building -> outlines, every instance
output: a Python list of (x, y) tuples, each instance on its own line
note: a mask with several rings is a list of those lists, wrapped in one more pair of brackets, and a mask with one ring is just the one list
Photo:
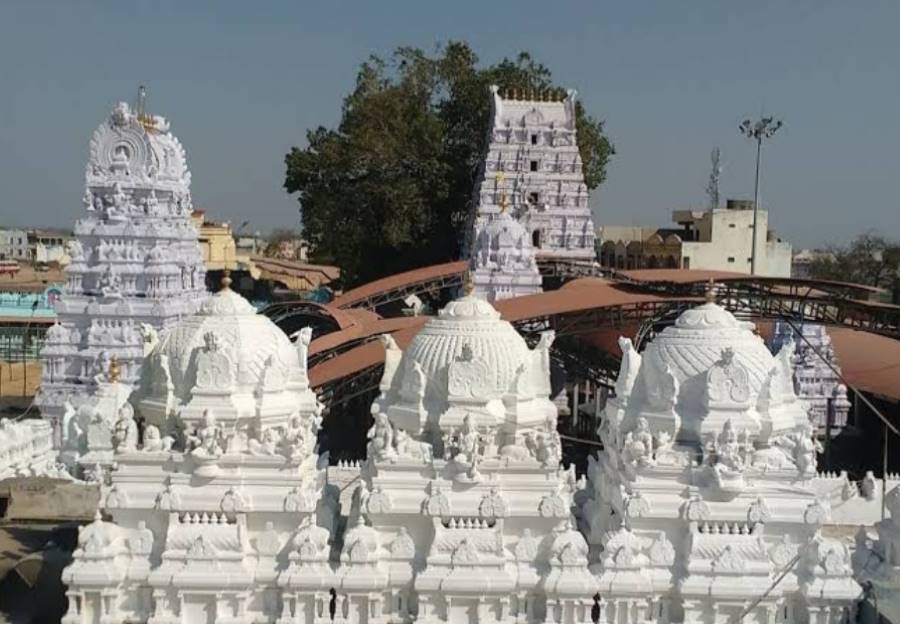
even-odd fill
[[(86, 214), (76, 222), (68, 250), (72, 262), (66, 267), (64, 293), (56, 306), (59, 322), (48, 329), (42, 354), (43, 378), (36, 401), (45, 417), (62, 419), (67, 412), (77, 410), (108, 376), (114, 361), (122, 383), (136, 384), (144, 354), (145, 334), (173, 325), (179, 319), (196, 311), (207, 295), (204, 268), (191, 215), (190, 178), (184, 150), (164, 118), (130, 110), (128, 105), (120, 102), (91, 138), (83, 202)], [(62, 429), (63, 456), (70, 464), (77, 458), (83, 435), (73, 428)]]
[(835, 624), (853, 620), (861, 589), (852, 577), (851, 550), (842, 537), (835, 537), (838, 525), (873, 525), (881, 511), (870, 488), (861, 491), (845, 475), (817, 474), (815, 441), (805, 410), (793, 391), (792, 347), (786, 345), (774, 358), (751, 326), (710, 301), (684, 313), (638, 354), (628, 339), (620, 339), (624, 357), (614, 391), (605, 408), (601, 435), (605, 448), (589, 464), (590, 496), (582, 500), (581, 524), (594, 554), (591, 570), (597, 577), (601, 622), (633, 623), (642, 622), (817, 622)]
[[(311, 334), (305, 331), (294, 346), (282, 331), (229, 288), (226, 280), (224, 288), (204, 302), (199, 312), (151, 340), (139, 387), (124, 406), (95, 409), (87, 425), (88, 455), (108, 458), (98, 479), (102, 485), (100, 504), (110, 520), (104, 520), (98, 508), (96, 520), (80, 530), (78, 547), (62, 579), (68, 587), (68, 612), (62, 620), (65, 624), (100, 622), (313, 622), (312, 613), (327, 614), (331, 576), (328, 559), (333, 498), (324, 495), (325, 469), (319, 465), (316, 444), (320, 408), (306, 376), (306, 350)], [(297, 620), (286, 615), (296, 609)]]
[(773, 335), (770, 345), (772, 352), (778, 352), (787, 344), (793, 350), (792, 359), (795, 389), (799, 397), (805, 404), (810, 419), (817, 428), (820, 435), (831, 437), (847, 425), (848, 415), (851, 404), (848, 399), (847, 388), (842, 382), (838, 374), (840, 370), (826, 326), (815, 323), (801, 323), (796, 331), (788, 322), (776, 321)]
[(36, 264), (47, 264), (54, 263), (60, 266), (65, 266), (71, 261), (67, 251), (68, 244), (73, 239), (70, 232), (51, 230), (33, 230), (28, 232), (30, 259)]
[(26, 261), (30, 259), (28, 236), (28, 232), (23, 229), (0, 229), (0, 260), (13, 260)]
[(491, 126), (487, 153), (480, 169), (473, 200), (474, 208), (464, 247), (465, 257), (471, 257), (479, 234), (488, 222), (502, 212), (501, 197), (508, 198), (512, 217), (521, 221), (528, 232), (538, 259), (576, 260), (593, 262), (595, 258), (593, 222), (577, 144), (575, 121), (575, 90), (569, 90), (562, 99), (555, 94), (533, 94), (529, 97), (519, 97), (517, 93), (501, 95), (497, 86), (491, 86)]
[(447, 304), (402, 350), (388, 335), (383, 340), (385, 363), (364, 462), (323, 469), (315, 442), (320, 409), (307, 381), (308, 328), (295, 345), (226, 285), (200, 311), (151, 341), (140, 384), (128, 408), (91, 418), (87, 437), (113, 458), (100, 482), (102, 514), (80, 531), (78, 548), (63, 576), (70, 605), (64, 624), (104, 621), (277, 623), (498, 622), (542, 623), (810, 622), (836, 624), (851, 620), (862, 589), (852, 575), (858, 559), (869, 551), (864, 538), (852, 546), (837, 534), (847, 526), (873, 525), (881, 512), (880, 486), (870, 475), (861, 488), (842, 475), (817, 474), (815, 441), (792, 387), (789, 346), (773, 357), (748, 324), (711, 302), (686, 311), (640, 354), (623, 338), (623, 365), (604, 415), (603, 448), (583, 479), (562, 466), (556, 407), (550, 399), (550, 351), (554, 333), (544, 332), (533, 349), (488, 302), (469, 294)]
[(542, 292), (542, 278), (538, 269), (530, 234), (520, 222), (512, 217), (507, 209), (507, 200), (504, 192), (501, 198), (501, 212), (487, 220), (482, 226), (477, 235), (471, 260), (472, 269), (471, 276), (475, 293), (492, 303), (498, 300)]
[(237, 251), (231, 227), (228, 222), (220, 223), (208, 220), (205, 210), (196, 209), (192, 213), (191, 218), (199, 233), (198, 240), (202, 256), (207, 272), (229, 270), (233, 271), (239, 268)]
[[(602, 266), (621, 269), (664, 268), (680, 268), (750, 273), (753, 230), (753, 203), (741, 200), (727, 200), (725, 208), (701, 211), (673, 210), (672, 219), (680, 227), (667, 229), (631, 227), (603, 226), (599, 253)], [(778, 238), (774, 230), (768, 229), (768, 211), (760, 209), (758, 213), (758, 229), (766, 235), (759, 236), (757, 242), (757, 274), (762, 276), (791, 277), (791, 245)]]
[(812, 265), (816, 260), (825, 259), (834, 259), (834, 255), (826, 251), (814, 249), (802, 249), (794, 254), (792, 258), (791, 273), (791, 277), (799, 279), (811, 279), (814, 277), (811, 271)]

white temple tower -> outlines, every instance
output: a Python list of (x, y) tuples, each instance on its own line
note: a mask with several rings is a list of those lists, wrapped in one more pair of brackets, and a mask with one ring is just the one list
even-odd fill
[(797, 347), (793, 359), (794, 381), (796, 391), (799, 397), (806, 405), (811, 420), (818, 430), (824, 436), (828, 421), (828, 411), (832, 410), (831, 430), (839, 430), (846, 426), (850, 405), (846, 387), (832, 367), (840, 370), (831, 339), (824, 325), (816, 323), (801, 323), (798, 334), (789, 323), (777, 321), (771, 345), (774, 352), (789, 340), (793, 340)]
[[(64, 412), (76, 408), (108, 377), (111, 361), (116, 358), (122, 383), (132, 384), (137, 380), (144, 351), (142, 332), (170, 327), (179, 319), (196, 311), (206, 295), (205, 271), (195, 227), (191, 220), (190, 176), (184, 150), (164, 118), (131, 109), (124, 103), (119, 103), (106, 121), (97, 128), (91, 139), (83, 202), (87, 214), (76, 222), (69, 250), (72, 261), (67, 268), (64, 294), (56, 308), (60, 321), (48, 330), (42, 355), (43, 375), (37, 401), (45, 418), (61, 418)], [(70, 431), (61, 431), (63, 446), (67, 444)]]
[(588, 191), (584, 182), (582, 163), (576, 140), (575, 91), (570, 89), (563, 100), (550, 95), (537, 99), (501, 96), (497, 86), (491, 86), (492, 120), (488, 150), (475, 191), (473, 222), (467, 233), (466, 255), (472, 255), (479, 234), (491, 219), (502, 212), (500, 199), (505, 195), (510, 198), (512, 216), (522, 221), (529, 234), (538, 259), (578, 260), (592, 262), (595, 258), (595, 236)]
[[(524, 226), (510, 214), (505, 190), (501, 190), (500, 209), (499, 214), (486, 216), (476, 236), (474, 249), (471, 260), (471, 277), (475, 293), (492, 303), (504, 299), (542, 292), (542, 279), (538, 269), (530, 234)], [(503, 173), (498, 173), (498, 185), (502, 185)]]

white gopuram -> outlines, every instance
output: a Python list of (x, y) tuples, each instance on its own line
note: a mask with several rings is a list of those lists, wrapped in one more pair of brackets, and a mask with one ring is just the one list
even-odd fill
[[(623, 358), (615, 395), (607, 404), (601, 434), (605, 448), (588, 467), (592, 496), (582, 506), (582, 526), (589, 539), (601, 603), (600, 622), (701, 622), (712, 624), (731, 622), (837, 624), (850, 618), (862, 590), (852, 578), (850, 552), (846, 540), (825, 535), (823, 525), (866, 517), (870, 525), (879, 511), (844, 475), (816, 475), (817, 446), (803, 405), (794, 394), (792, 374), (793, 342), (787, 342), (774, 358), (751, 326), (710, 301), (684, 313), (638, 354), (627, 339), (622, 339)], [(838, 508), (841, 519), (832, 518), (833, 507)]]
[[(184, 150), (164, 118), (130, 110), (128, 104), (120, 103), (92, 135), (83, 202), (87, 214), (74, 224), (74, 239), (68, 248), (72, 261), (67, 268), (64, 295), (56, 306), (59, 322), (48, 330), (42, 355), (42, 382), (36, 399), (44, 417), (61, 421), (65, 412), (78, 409), (107, 377), (113, 357), (117, 360), (122, 383), (129, 385), (137, 381), (144, 350), (142, 333), (172, 326), (179, 319), (196, 311), (206, 295), (204, 264), (191, 216), (190, 178)], [(84, 450), (73, 447), (66, 430), (61, 431), (64, 459), (70, 463)]]
[(510, 197), (513, 217), (524, 222), (538, 259), (577, 260), (593, 263), (595, 256), (595, 234), (576, 136), (576, 120), (575, 91), (570, 89), (562, 100), (555, 96), (532, 99), (500, 96), (498, 87), (491, 86), (491, 126), (488, 149), (476, 186), (471, 226), (467, 232), (466, 254), (473, 255), (479, 235), (491, 220), (504, 211), (501, 198)]
[[(531, 235), (521, 223), (510, 215), (505, 191), (501, 191), (500, 210), (498, 214), (486, 217), (477, 233), (471, 261), (471, 276), (475, 294), (492, 303), (499, 300), (542, 292), (542, 279), (537, 266)], [(502, 179), (502, 173), (497, 176)]]
[(799, 334), (787, 322), (776, 322), (775, 329), (771, 343), (773, 351), (778, 351), (787, 340), (794, 340), (796, 347), (793, 363), (795, 389), (799, 397), (806, 405), (810, 418), (820, 433), (824, 434), (828, 425), (829, 409), (832, 413), (831, 420), (832, 430), (839, 430), (846, 426), (850, 405), (846, 387), (832, 367), (840, 369), (827, 329), (824, 325), (815, 323), (804, 323), (799, 326)]
[(101, 506), (94, 522), (82, 528), (72, 564), (63, 572), (69, 604), (63, 623), (76, 624), (107, 622), (193, 623), (202, 622), (275, 622), (286, 603), (298, 617), (287, 622), (310, 622), (328, 611), (328, 581), (329, 529), (316, 525), (316, 507), (325, 508), (330, 499), (323, 499), (324, 470), (319, 468), (316, 441), (320, 408), (307, 380), (306, 352), (311, 332), (304, 330), (295, 346), (270, 320), (257, 314), (248, 302), (226, 287), (203, 304), (199, 312), (169, 329), (152, 345), (132, 401), (143, 430), (129, 411), (120, 411), (110, 436), (115, 465), (102, 485)]

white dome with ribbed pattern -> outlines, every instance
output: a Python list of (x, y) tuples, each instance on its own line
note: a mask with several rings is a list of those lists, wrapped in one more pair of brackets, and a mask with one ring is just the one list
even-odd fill
[[(472, 356), (485, 362), (490, 378), (484, 380), (484, 389), (488, 398), (500, 398), (509, 390), (519, 367), (529, 361), (530, 352), (525, 341), (508, 321), (501, 320), (499, 312), (484, 300), (471, 294), (451, 302), (440, 311), (438, 316), (427, 323), (404, 352), (404, 370), (418, 362), (426, 376), (426, 394), (433, 397), (437, 393), (445, 393), (447, 385), (447, 371), (450, 364), (464, 356), (464, 349), (470, 350)], [(404, 383), (412, 383), (412, 376), (405, 376)]]
[(233, 375), (235, 392), (251, 392), (261, 384), (264, 370), (274, 369), (279, 379), (294, 379), (299, 373), (299, 361), (297, 352), (287, 336), (268, 318), (259, 314), (247, 300), (227, 287), (209, 297), (202, 305), (198, 313), (183, 320), (163, 335), (154, 352), (166, 356), (175, 396), (182, 401), (189, 400), (195, 382), (197, 354), (205, 348), (208, 334), (214, 334), (220, 351), (227, 355), (234, 368)]

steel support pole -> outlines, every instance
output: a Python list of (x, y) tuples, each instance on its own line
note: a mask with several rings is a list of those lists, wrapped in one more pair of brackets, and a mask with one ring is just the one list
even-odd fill
[(761, 148), (762, 142), (762, 135), (757, 137), (756, 171), (755, 172), (754, 198), (752, 235), (751, 262), (751, 275), (756, 275), (757, 271), (757, 241), (759, 201), (760, 177)]

